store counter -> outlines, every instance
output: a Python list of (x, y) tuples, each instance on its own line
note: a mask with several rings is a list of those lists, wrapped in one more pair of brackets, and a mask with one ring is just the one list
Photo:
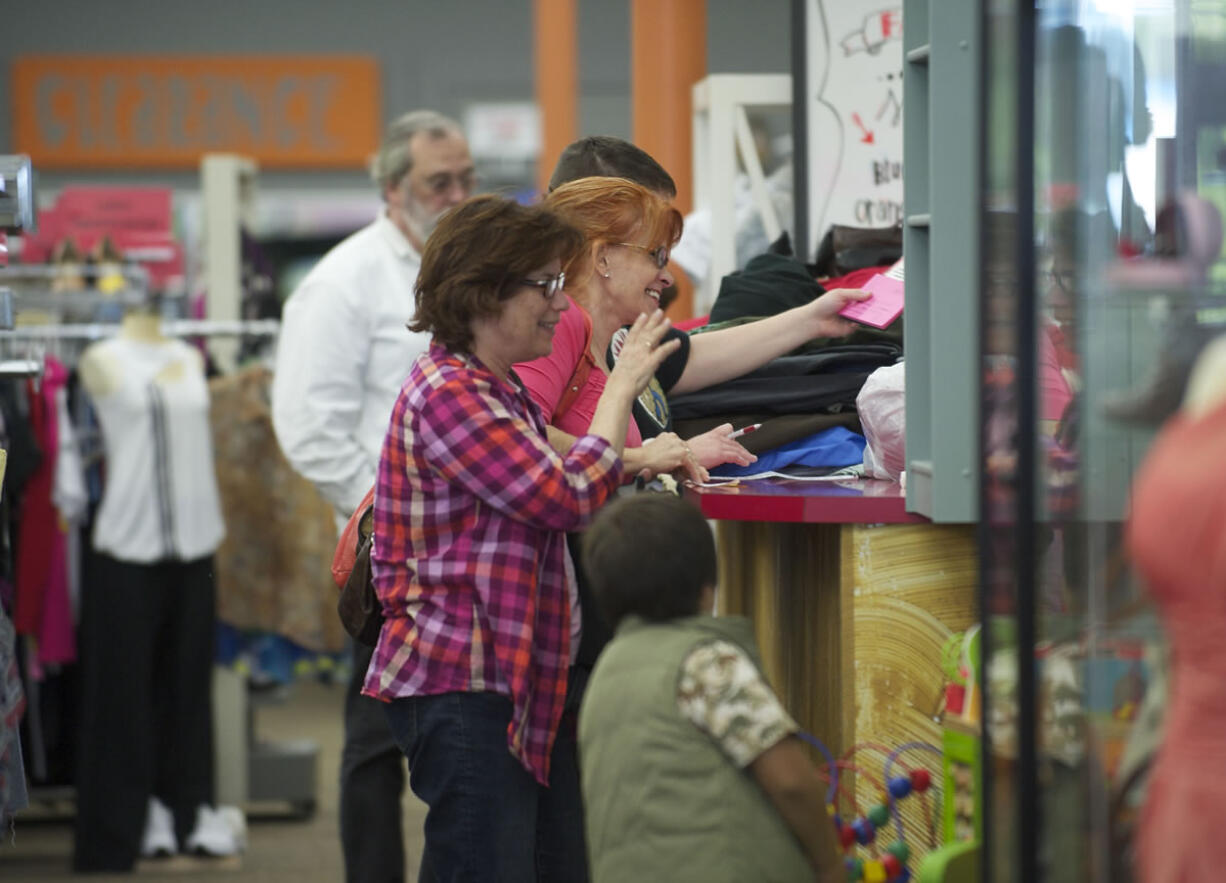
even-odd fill
[[(976, 622), (977, 549), (974, 525), (937, 525), (905, 510), (905, 492), (894, 482), (863, 480), (806, 482), (772, 479), (686, 491), (716, 523), (720, 572), (719, 610), (752, 618), (768, 676), (797, 722), (840, 754), (860, 742), (874, 742), (892, 748), (917, 740), (939, 746), (945, 677), (942, 646), (948, 637)], [(864, 750), (854, 759), (875, 778), (881, 775), (884, 758), (879, 750)], [(908, 753), (901, 761), (920, 762), (922, 756)], [(876, 802), (870, 792), (861, 790), (861, 797)], [(861, 776), (858, 788), (869, 787)]]

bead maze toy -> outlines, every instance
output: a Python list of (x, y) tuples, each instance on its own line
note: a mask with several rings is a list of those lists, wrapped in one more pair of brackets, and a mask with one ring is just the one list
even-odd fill
[[(980, 628), (975, 626), (948, 639), (942, 656), (946, 679), (943, 737), (941, 747), (915, 740), (892, 749), (875, 742), (859, 742), (836, 758), (830, 749), (810, 734), (800, 734), (826, 759), (822, 775), (828, 784), (826, 802), (843, 856), (848, 883), (907, 883), (921, 879), (918, 859), (958, 840), (970, 849), (958, 853), (960, 862), (977, 858), (975, 847), (981, 836), (981, 790), (980, 755), (981, 698), (979, 694)], [(908, 834), (901, 809), (902, 801), (920, 800), (919, 812), (907, 812), (913, 823), (918, 815), (925, 830)], [(873, 751), (881, 757), (880, 776), (874, 775), (860, 755)], [(856, 794), (864, 794), (863, 782), (880, 798), (863, 811)], [(859, 787), (847, 785), (847, 775), (859, 777)], [(914, 758), (914, 764), (903, 760), (903, 755)], [(932, 798), (934, 786), (941, 799)]]
[[(906, 752), (924, 751), (940, 755), (940, 749), (923, 742), (910, 742), (892, 750), (877, 743), (863, 742), (852, 746), (838, 758), (819, 740), (803, 732), (801, 737), (819, 750), (827, 762), (820, 774), (827, 783), (826, 803), (844, 858), (848, 883), (907, 883), (914, 878), (909, 864), (913, 851), (909, 843), (899, 803), (917, 795), (922, 801), (921, 818), (927, 822), (925, 834), (926, 846), (929, 850), (937, 846), (938, 824), (931, 794), (934, 776), (925, 766), (907, 764), (899, 757)], [(853, 788), (848, 787), (841, 772), (861, 777), (879, 796), (879, 800), (864, 812)], [(883, 757), (880, 778), (855, 759), (858, 752), (875, 751)]]

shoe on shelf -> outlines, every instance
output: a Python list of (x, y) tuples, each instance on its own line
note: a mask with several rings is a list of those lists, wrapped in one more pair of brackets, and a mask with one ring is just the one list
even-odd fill
[(146, 858), (174, 856), (179, 850), (174, 830), (174, 821), (172, 811), (157, 798), (151, 796), (149, 799), (144, 832), (141, 845), (140, 855)]
[[(234, 815), (226, 810), (216, 810), (204, 803), (197, 808), (196, 823), (185, 843), (185, 851), (193, 854), (219, 857), (235, 855), (242, 850), (245, 831), (240, 831), (239, 827), (245, 828), (245, 823), (236, 826)], [(243, 821), (239, 812), (239, 822)]]

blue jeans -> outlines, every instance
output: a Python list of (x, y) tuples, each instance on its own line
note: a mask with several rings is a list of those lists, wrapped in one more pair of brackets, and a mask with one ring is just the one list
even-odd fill
[(406, 856), (404, 847), (401, 802), (405, 783), (404, 758), (388, 726), (381, 701), (359, 694), (374, 649), (354, 641), (353, 646), (353, 672), (346, 690), (344, 712), (344, 736), (340, 772), (339, 811), (341, 840), (345, 869), (345, 883), (403, 883), (406, 879)]
[(392, 734), (408, 759), (411, 789), (427, 806), (423, 876), (430, 872), (438, 883), (496, 880), (505, 883), (584, 883), (588, 878), (573, 714), (565, 716), (551, 758), (550, 788), (542, 788), (507, 749), (507, 729), (513, 708), (508, 697), (488, 692), (457, 692), (395, 700), (385, 706)]

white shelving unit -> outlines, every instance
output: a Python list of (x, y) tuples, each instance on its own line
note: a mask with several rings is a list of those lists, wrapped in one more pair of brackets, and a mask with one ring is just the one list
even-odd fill
[(750, 181), (754, 204), (760, 214), (768, 239), (774, 241), (783, 228), (768, 193), (764, 174), (755, 149), (747, 115), (747, 108), (790, 107), (792, 102), (792, 79), (790, 75), (772, 75), (713, 74), (696, 83), (692, 90), (694, 208), (709, 208), (712, 212), (710, 269), (695, 295), (695, 312), (699, 314), (709, 311), (717, 293), (720, 280), (735, 269), (735, 213), (733, 184), (738, 171), (737, 154)]
[[(214, 320), (237, 320), (241, 318), (242, 280), (241, 230), (251, 225), (258, 168), (255, 160), (235, 154), (208, 154), (201, 159), (201, 182), (203, 217), (204, 280), (207, 318)], [(228, 340), (215, 342), (209, 349), (223, 371), (234, 370), (237, 357), (238, 342)]]

